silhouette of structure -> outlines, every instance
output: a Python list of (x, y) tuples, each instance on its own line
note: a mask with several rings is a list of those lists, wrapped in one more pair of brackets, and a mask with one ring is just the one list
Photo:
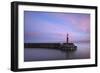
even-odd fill
[(69, 34), (67, 34), (67, 42), (65, 43), (69, 43)]
[(65, 51), (73, 51), (77, 50), (77, 46), (74, 45), (74, 43), (69, 43), (69, 34), (67, 34), (66, 42), (64, 43), (24, 43), (24, 47), (27, 48), (42, 48), (55, 49), (59, 49)]
[(65, 44), (64, 42), (61, 46), (62, 49), (64, 50), (71, 51), (75, 51), (77, 49), (77, 45), (76, 47), (74, 43), (70, 43), (69, 40), (69, 34), (67, 34), (67, 39)]

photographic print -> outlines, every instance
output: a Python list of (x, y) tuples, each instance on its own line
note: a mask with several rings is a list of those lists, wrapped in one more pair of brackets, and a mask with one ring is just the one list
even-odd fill
[(84, 67), (88, 67), (97, 66), (97, 7), (95, 6), (91, 6), (73, 5), (55, 4), (43, 3), (23, 2), (12, 2), (11, 5), (11, 70), (14, 71), (24, 71), (37, 70), (56, 69), (71, 68)]
[(90, 14), (80, 13), (71, 13), (49, 12), (40, 12), (28, 11), (24, 11), (24, 60), (25, 62), (30, 61), (36, 61), (53, 60), (61, 60), (78, 59), (86, 59), (90, 58)]

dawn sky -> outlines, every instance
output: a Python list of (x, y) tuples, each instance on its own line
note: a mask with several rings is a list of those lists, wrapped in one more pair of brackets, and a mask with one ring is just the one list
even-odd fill
[(89, 42), (90, 40), (90, 14), (76, 13), (60, 13), (56, 12), (58, 13), (54, 12), (50, 13), (51, 12), (44, 12), (28, 11), (24, 11), (24, 42), (27, 43), (47, 43), (45, 42), (50, 43), (48, 42), (53, 43), (61, 42), (61, 43), (66, 41), (66, 37), (67, 33), (69, 34), (70, 42)]

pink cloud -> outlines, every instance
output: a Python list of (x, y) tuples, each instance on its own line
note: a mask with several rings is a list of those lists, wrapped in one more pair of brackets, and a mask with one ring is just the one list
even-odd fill
[(71, 15), (69, 16), (69, 20), (73, 25), (75, 27), (79, 30), (85, 32), (89, 32), (90, 30), (90, 18), (88, 17), (84, 17), (84, 16), (79, 18), (79, 17)]
[[(82, 15), (78, 16), (78, 14), (74, 15), (76, 14), (68, 14), (64, 15), (66, 14), (61, 14), (57, 15), (55, 14), (56, 17), (62, 19), (62, 20), (71, 22), (73, 26), (74, 27), (79, 30), (83, 32), (90, 32), (90, 17), (88, 17), (84, 15)], [(80, 18), (80, 16), (81, 16), (81, 17)]]

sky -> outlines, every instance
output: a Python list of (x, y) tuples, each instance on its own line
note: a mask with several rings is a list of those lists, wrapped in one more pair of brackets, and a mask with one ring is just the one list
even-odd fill
[(76, 43), (84, 42), (82, 43), (86, 42), (90, 42), (90, 14), (80, 13), (69, 13), (53, 12), (45, 12), (29, 11), (24, 11), (24, 42), (27, 43), (61, 43), (66, 42), (66, 37), (68, 33), (69, 35), (69, 42), (78, 42)]

